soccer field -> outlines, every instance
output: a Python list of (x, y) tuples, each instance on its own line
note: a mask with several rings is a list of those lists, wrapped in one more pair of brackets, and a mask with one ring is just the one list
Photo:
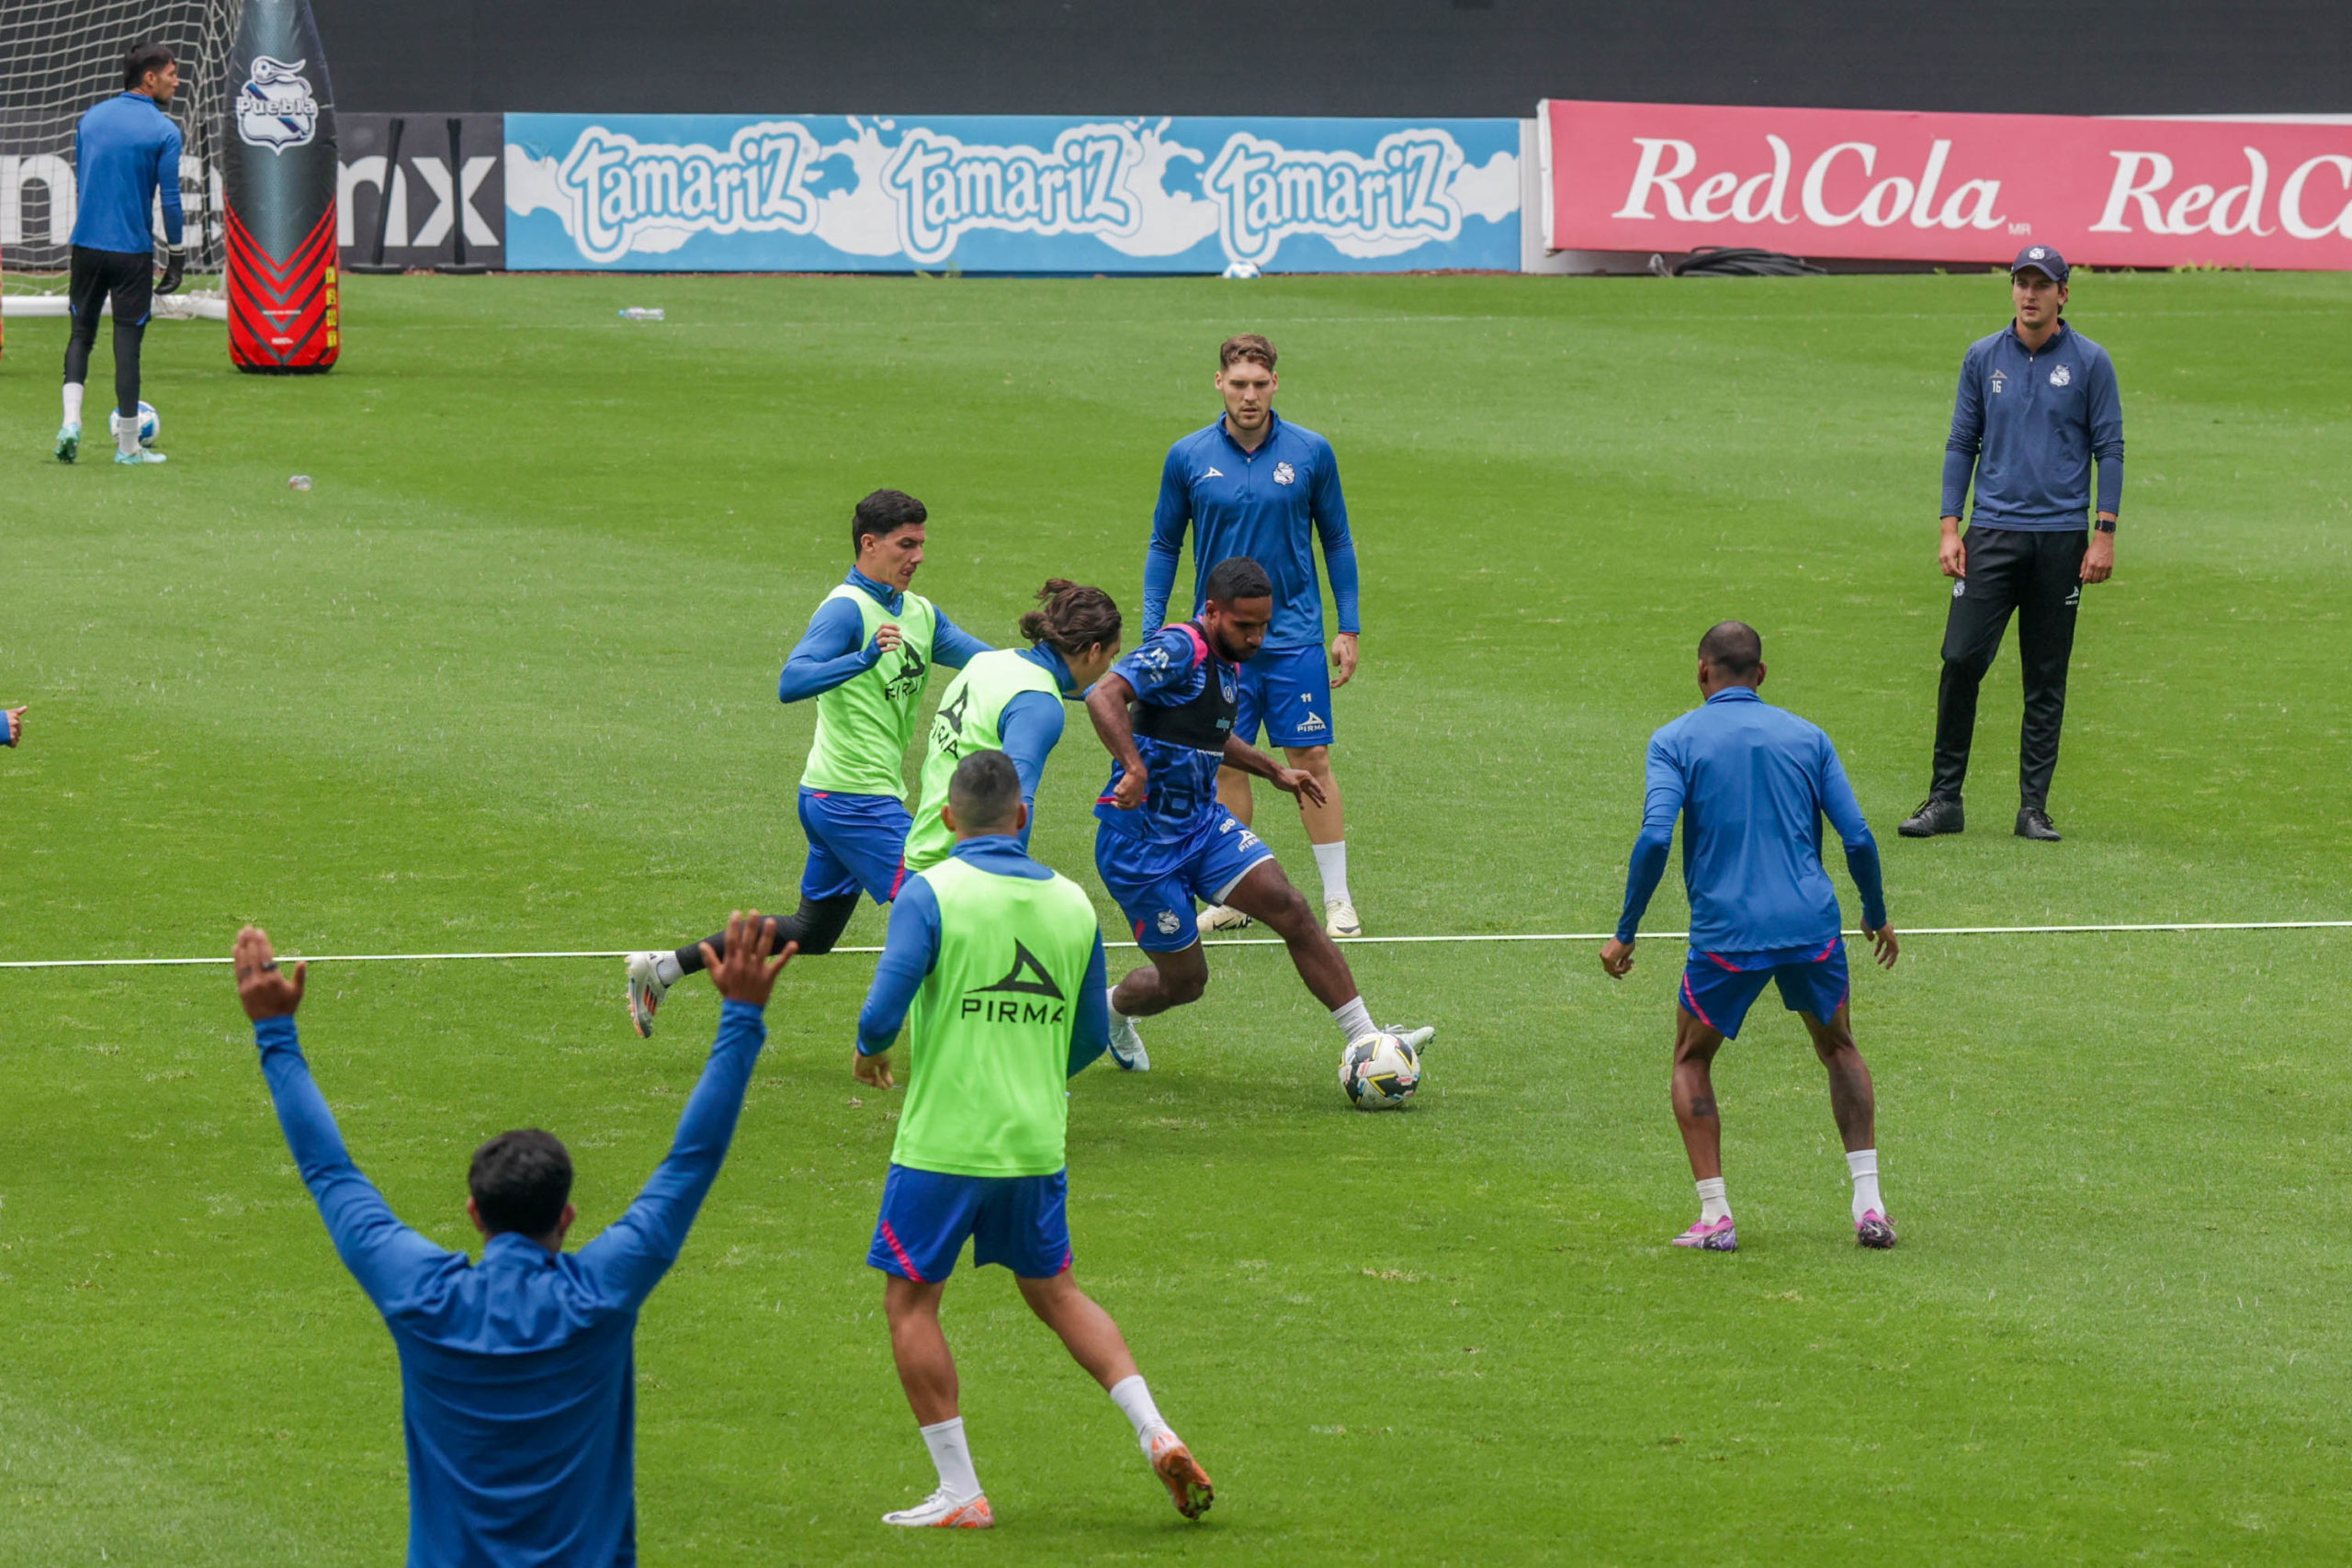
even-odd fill
[[(1762, 630), (1773, 699), (1829, 729), (1881, 840), (1896, 927), (2349, 919), (2342, 659), (2352, 580), (2352, 277), (2077, 274), (2070, 315), (2117, 360), (2132, 452), (2115, 581), (2086, 592), (2053, 809), (2063, 845), (2011, 838), (2018, 705), (2013, 645), (1985, 685), (1967, 836), (1904, 841), (1893, 828), (1924, 793), (1947, 584), (1934, 570), (1936, 479), (1960, 353), (2007, 315), (1999, 276), (1683, 282), (1474, 277), (1145, 281), (353, 278), (342, 367), (306, 380), (233, 374), (214, 325), (161, 323), (146, 343), (167, 468), (50, 461), (64, 321), (11, 321), (0, 382), (0, 704), (31, 703), (28, 744), (0, 754), (0, 960), (221, 955), (243, 919), (312, 954), (624, 949), (708, 931), (730, 906), (792, 907), (803, 848), (792, 796), (815, 715), (775, 702), (776, 669), (846, 560), (850, 505), (882, 484), (922, 496), (933, 518), (919, 590), (997, 642), (1048, 574), (1102, 583), (1132, 616), (1166, 444), (1215, 417), (1214, 346), (1229, 331), (1264, 330), (1283, 351), (1281, 411), (1336, 443), (1364, 570), (1364, 667), (1335, 705), (1357, 902), (1373, 934), (1598, 932), (1615, 920), (1650, 730), (1692, 705), (1696, 637), (1733, 615)], [(959, 1272), (945, 1311), (994, 1533), (910, 1540), (875, 1522), (933, 1484), (895, 1377), (865, 1249), (895, 1122), (848, 1067), (870, 956), (834, 953), (791, 968), (728, 1168), (638, 1334), (639, 1547), (651, 1564), (889, 1560), (1731, 1563), (2315, 1562), (2351, 1555), (2352, 1322), (2346, 1315), (2352, 931), (1916, 937), (1891, 975), (1855, 964), (1897, 1252), (1859, 1252), (1820, 1067), (1770, 997), (1716, 1066), (1740, 1254), (1672, 1250), (1695, 1205), (1666, 1093), (1677, 942), (1646, 941), (1629, 979), (1609, 982), (1588, 942), (1356, 946), (1350, 955), (1375, 1016), (1442, 1027), (1410, 1113), (1359, 1116), (1336, 1088), (1336, 1036), (1276, 947), (1216, 950), (1207, 998), (1146, 1028), (1156, 1070), (1073, 1083), (1070, 1204), (1080, 1280), (1119, 1318), (1162, 1406), (1218, 1483), (1204, 1524), (1175, 1518), (1119, 1416), (993, 1270)], [(0, 1562), (322, 1565), (394, 1561), (407, 1523), (395, 1358), (288, 1161), (225, 967), (0, 971)], [(491, 1132), (536, 1123), (573, 1147), (582, 1240), (617, 1214), (662, 1153), (717, 1018), (707, 984), (675, 992), (650, 1042), (628, 1031), (616, 960), (325, 964), (312, 970), (303, 1040), (356, 1157), (406, 1220), (461, 1246), (466, 1155)], [(1107, 763), (1076, 713), (1039, 795), (1035, 851), (1096, 897), (1089, 807)], [(1314, 880), (1295, 814), (1261, 792), (1259, 823), (1298, 879)], [(1670, 875), (1649, 926), (1677, 931), (1685, 910)]]

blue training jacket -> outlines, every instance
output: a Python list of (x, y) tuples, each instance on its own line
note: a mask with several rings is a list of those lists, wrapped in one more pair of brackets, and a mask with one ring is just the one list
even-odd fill
[(166, 239), (173, 246), (183, 243), (184, 223), (180, 186), (181, 131), (166, 112), (146, 95), (126, 92), (96, 106), (83, 116), (76, 132), (77, 213), (70, 242), (74, 246), (122, 253), (153, 254), (151, 210), (156, 193), (161, 190)]
[(1271, 414), (1269, 434), (1254, 452), (1245, 452), (1226, 430), (1223, 418), (1172, 445), (1166, 459), (1144, 574), (1142, 630), (1147, 637), (1165, 625), (1187, 525), (1194, 529), (1195, 615), (1204, 602), (1207, 574), (1219, 560), (1234, 557), (1250, 557), (1267, 571), (1273, 585), (1273, 614), (1262, 650), (1276, 653), (1319, 646), (1324, 639), (1321, 586), (1313, 549), (1319, 536), (1342, 632), (1358, 633), (1358, 568), (1332, 447), (1323, 436)]
[(558, 1254), (511, 1232), (489, 1239), (479, 1266), (403, 1224), (353, 1162), (301, 1054), (292, 1016), (255, 1023), (261, 1064), (289, 1148), (342, 1258), (390, 1330), (401, 1361), (411, 1509), (407, 1562), (414, 1568), (447, 1565), (635, 1564), (633, 1334), (643, 1302), (675, 1259), (724, 1157), (765, 1032), (759, 1008), (727, 1000), (709, 1060), (684, 1111), (670, 1152), (628, 1212), (576, 1252)]
[(1821, 821), (1826, 816), (1844, 844), (1848, 868), (1862, 896), (1864, 925), (1874, 930), (1886, 920), (1878, 851), (1830, 739), (1819, 727), (1761, 700), (1753, 688), (1732, 685), (1655, 733), (1648, 747), (1644, 822), (1632, 859), (1617, 938), (1630, 942), (1664, 870), (1678, 816), (1683, 819), (1683, 869), (1691, 914), (1689, 939), (1692, 950), (1726, 954), (1769, 952), (1834, 941), (1841, 931), (1838, 898), (1821, 861)]
[(2086, 527), (2091, 501), (2091, 463), (2098, 461), (2098, 511), (2119, 513), (2123, 478), (2124, 444), (2120, 394), (2112, 364), (2103, 348), (2064, 323), (2040, 352), (2029, 352), (2011, 326), (1973, 344), (1963, 357), (1943, 468), (1940, 516), (1962, 516), (1973, 475), (1974, 498), (1971, 526), (2029, 531), (2079, 531)]

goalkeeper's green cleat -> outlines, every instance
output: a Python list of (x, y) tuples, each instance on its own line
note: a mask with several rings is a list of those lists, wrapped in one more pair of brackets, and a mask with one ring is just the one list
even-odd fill
[(72, 464), (77, 459), (82, 428), (77, 422), (62, 424), (57, 436), (54, 454), (58, 461)]
[(169, 460), (165, 455), (143, 448), (130, 453), (118, 452), (113, 460), (119, 465), (162, 464)]

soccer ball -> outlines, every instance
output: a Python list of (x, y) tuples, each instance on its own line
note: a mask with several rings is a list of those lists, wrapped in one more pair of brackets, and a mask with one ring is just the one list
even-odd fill
[[(159, 418), (153, 407), (142, 400), (138, 404), (138, 440), (142, 446), (153, 445), (157, 439), (160, 430)], [(107, 431), (110, 436), (119, 435), (122, 416), (117, 412), (109, 410)]]
[(1244, 260), (1236, 260), (1226, 268), (1222, 276), (1227, 279), (1249, 279), (1260, 276), (1260, 269), (1256, 264)]
[(1340, 1066), (1340, 1084), (1356, 1109), (1365, 1111), (1401, 1109), (1409, 1104), (1421, 1075), (1416, 1051), (1398, 1036), (1383, 1032), (1361, 1037), (1344, 1047)]

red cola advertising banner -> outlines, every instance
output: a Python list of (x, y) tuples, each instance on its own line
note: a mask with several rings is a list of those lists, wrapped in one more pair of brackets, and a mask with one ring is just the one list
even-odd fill
[(1547, 100), (1542, 107), (1545, 244), (1555, 250), (1685, 252), (1702, 245), (1756, 246), (1813, 257), (2007, 263), (2027, 243), (2053, 244), (2075, 265), (2158, 266), (2198, 265), (2287, 269), (2352, 269), (2352, 124), (1818, 110)]

